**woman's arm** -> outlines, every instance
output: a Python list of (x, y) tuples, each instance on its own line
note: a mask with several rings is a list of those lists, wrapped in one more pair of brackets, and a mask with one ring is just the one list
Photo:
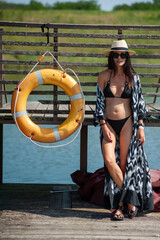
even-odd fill
[(144, 99), (142, 92), (142, 89), (140, 81), (139, 76), (137, 76), (138, 78), (137, 84), (138, 86), (138, 124), (137, 139), (139, 143), (139, 145), (140, 145), (144, 146), (143, 145), (145, 141), (144, 125), (143, 120), (147, 117), (147, 113), (148, 113)]
[(137, 84), (138, 90), (137, 88), (138, 98), (138, 120), (142, 120), (146, 118), (147, 118), (148, 113), (144, 99), (142, 92), (142, 89), (139, 76), (137, 76)]
[(138, 121), (138, 127), (137, 136), (137, 140), (139, 143), (139, 145), (142, 145), (142, 147), (145, 142), (145, 138), (144, 127), (143, 119), (142, 119)]
[(96, 106), (94, 114), (94, 126), (96, 126), (100, 124), (100, 120), (106, 120), (105, 107), (105, 99), (103, 91), (104, 87), (104, 84), (103, 79), (105, 78), (102, 78), (103, 75), (103, 71), (101, 74), (100, 72), (97, 83), (96, 100)]
[(107, 73), (109, 73), (105, 71), (105, 72), (100, 73), (98, 78), (97, 85), (97, 92), (96, 107), (94, 115), (94, 125), (100, 125), (100, 126), (102, 130), (104, 139), (109, 142), (112, 142), (111, 132), (107, 126), (106, 121), (105, 104), (105, 98), (103, 93), (105, 86), (105, 82), (107, 78)]

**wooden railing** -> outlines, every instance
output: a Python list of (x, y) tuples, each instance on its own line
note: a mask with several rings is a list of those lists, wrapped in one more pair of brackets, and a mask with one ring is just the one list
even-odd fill
[[(92, 125), (93, 112), (95, 107), (97, 77), (100, 71), (104, 70), (107, 66), (107, 60), (103, 53), (105, 49), (110, 48), (111, 44), (114, 39), (126, 39), (130, 50), (135, 50), (137, 54), (132, 57), (132, 63), (135, 70), (140, 75), (143, 91), (151, 117), (145, 125), (152, 126), (160, 126), (160, 106), (159, 101), (160, 93), (158, 92), (160, 85), (160, 47), (159, 43), (160, 37), (160, 26), (137, 26), (93, 25), (57, 24), (30, 23), (12, 22), (0, 22), (0, 116), (1, 159), (3, 159), (3, 124), (10, 124), (14, 123), (10, 110), (10, 103), (12, 94), (15, 87), (18, 83), (30, 70), (44, 52), (50, 51), (63, 68), (72, 68), (79, 77), (85, 97), (86, 103), (86, 107), (85, 118), (81, 132), (81, 146), (80, 169), (86, 171), (87, 169), (87, 137), (88, 125)], [(56, 86), (44, 86), (35, 90), (30, 94), (30, 98), (27, 103), (27, 110), (31, 119), (38, 124), (60, 124), (66, 117), (69, 112), (69, 100), (64, 92)], [(38, 65), (36, 69), (52, 68), (57, 69), (58, 67), (57, 63), (48, 54), (41, 63)], [(2, 170), (1, 171), (0, 181), (2, 182)], [(69, 75), (73, 74), (68, 69)], [(1, 160), (1, 168), (2, 168), (3, 160)]]

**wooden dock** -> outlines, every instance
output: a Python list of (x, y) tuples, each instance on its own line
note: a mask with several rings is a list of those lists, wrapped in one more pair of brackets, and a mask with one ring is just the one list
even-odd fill
[[(88, 127), (93, 125), (93, 114), (95, 106), (96, 96), (96, 84), (99, 73), (107, 68), (106, 57), (104, 53), (104, 49), (110, 49), (113, 39), (126, 39), (129, 47), (138, 53), (132, 57), (133, 67), (140, 77), (142, 85), (144, 98), (147, 98), (147, 106), (151, 115), (150, 120), (146, 122), (146, 126), (160, 127), (160, 121), (159, 93), (160, 85), (160, 54), (159, 49), (160, 29), (160, 25), (108, 25), (100, 24), (96, 25), (92, 24), (65, 24), (51, 23), (11, 22), (1, 21), (0, 24), (0, 184), (3, 184), (3, 124), (14, 124), (10, 109), (11, 97), (15, 88), (21, 79), (23, 79), (33, 68), (33, 71), (43, 69), (57, 69), (67, 71), (67, 73), (75, 78), (74, 74), (69, 68), (73, 69), (79, 78), (85, 98), (86, 108), (85, 113), (85, 117), (80, 134), (80, 170), (87, 172), (88, 148)], [(28, 115), (35, 124), (54, 125), (60, 125), (66, 118), (70, 111), (70, 99), (62, 88), (52, 85), (42, 85), (30, 92), (31, 97), (27, 101), (27, 107)], [(44, 33), (41, 31), (43, 26), (45, 29)], [(32, 66), (36, 66), (35, 70)], [(45, 54), (45, 58), (42, 58)]]
[[(85, 118), (81, 131), (80, 138), (80, 170), (87, 172), (88, 126), (93, 124), (93, 111), (95, 106), (96, 92), (96, 85), (98, 73), (107, 68), (106, 57), (103, 53), (103, 49), (108, 49), (113, 39), (126, 39), (130, 49), (134, 49), (137, 53), (133, 58), (133, 66), (141, 79), (142, 87), (145, 88), (144, 97), (148, 97), (147, 106), (151, 115), (149, 122), (145, 122), (147, 126), (160, 126), (160, 110), (159, 101), (160, 75), (159, 71), (160, 67), (159, 38), (160, 25), (155, 26), (107, 25), (60, 24), (52, 23), (48, 24), (50, 31), (49, 33), (50, 43), (46, 44), (47, 31), (41, 33), (41, 28), (45, 23), (1, 22), (0, 23), (0, 240), (37, 239), (49, 240), (50, 239), (117, 239), (135, 239), (139, 240), (144, 239), (160, 239), (160, 230), (159, 226), (160, 218), (160, 213), (152, 213), (145, 215), (141, 215), (132, 220), (125, 218), (124, 222), (114, 222), (110, 220), (110, 212), (98, 206), (82, 200), (75, 190), (72, 194), (72, 208), (56, 210), (51, 207), (51, 192), (54, 185), (30, 184), (7, 184), (3, 183), (3, 124), (14, 124), (10, 108), (10, 101), (14, 89), (21, 79), (25, 77), (33, 66), (39, 62), (40, 57), (45, 53), (47, 48), (55, 57), (54, 61), (49, 54), (39, 65), (38, 69), (45, 69), (50, 68), (59, 69), (56, 60), (65, 68), (70, 68), (74, 69), (79, 77), (85, 98), (86, 105)], [(70, 102), (64, 91), (55, 85), (50, 87), (43, 85), (43, 88), (39, 88), (31, 93), (33, 101), (27, 100), (27, 109), (29, 116), (36, 124), (57, 125), (61, 124), (69, 113)], [(76, 184), (72, 187), (76, 190)], [(69, 74), (74, 75), (70, 71)], [(133, 44), (133, 39), (136, 44)]]
[[(97, 205), (82, 200), (76, 192), (73, 192), (72, 197), (72, 208), (57, 210), (50, 208), (50, 192), (53, 188), (54, 185), (30, 184), (4, 184), (0, 186), (0, 239), (2, 240), (35, 239), (41, 239), (45, 240), (58, 239), (113, 239), (147, 240), (145, 239), (152, 240), (160, 239), (160, 230), (159, 226), (160, 220), (160, 213), (153, 212), (146, 215), (139, 215), (132, 220), (126, 218), (121, 222), (110, 221), (110, 212)], [(74, 190), (76, 190), (77, 186), (73, 185)]]
[[(44, 123), (53, 124), (51, 121), (53, 118), (54, 105), (51, 103), (46, 103), (46, 101), (41, 100), (39, 101), (28, 101), (26, 104), (26, 108), (28, 112), (28, 116), (32, 119), (32, 121), (40, 122), (42, 124)], [(147, 108), (151, 117), (150, 117), (148, 122), (146, 122), (146, 125), (150, 125), (154, 126), (159, 126), (160, 116), (160, 105), (159, 105), (155, 103), (147, 103)], [(0, 123), (4, 123), (2, 122), (5, 121), (5, 123), (14, 123), (13, 117), (11, 113), (11, 103), (7, 103), (2, 106), (4, 107), (0, 107)], [(60, 112), (57, 115), (58, 120), (59, 118), (59, 122), (63, 120), (68, 117), (69, 109), (70, 111), (70, 107), (69, 105), (59, 104), (56, 110)], [(85, 107), (86, 111), (85, 118), (86, 124), (90, 124), (91, 120), (91, 112), (92, 114), (92, 118), (94, 113), (95, 108), (95, 104), (93, 105), (86, 105)], [(86, 113), (90, 111), (90, 115)]]

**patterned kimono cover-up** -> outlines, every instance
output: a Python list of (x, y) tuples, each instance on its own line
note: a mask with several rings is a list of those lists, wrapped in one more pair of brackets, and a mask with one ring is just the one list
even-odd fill
[[(148, 114), (143, 97), (142, 92), (139, 76), (135, 74), (134, 77), (134, 81), (132, 91), (131, 107), (132, 111), (133, 121), (133, 133), (131, 141), (129, 148), (129, 153), (128, 153), (126, 170), (124, 178), (122, 190), (119, 189), (112, 179), (106, 167), (105, 168), (105, 176), (104, 195), (105, 207), (108, 209), (112, 208), (115, 209), (120, 201), (126, 203), (130, 203), (138, 207), (139, 211), (150, 211), (154, 209), (153, 201), (152, 188), (149, 169), (147, 160), (142, 146), (138, 145), (137, 138), (138, 120), (147, 118)], [(97, 82), (97, 93), (96, 108), (94, 114), (94, 125), (99, 127), (99, 119), (106, 119), (105, 108), (105, 98), (103, 93), (100, 87)], [(117, 135), (115, 152), (117, 165), (119, 162), (120, 150), (119, 143), (119, 139)], [(102, 131), (100, 128), (100, 138), (102, 143)]]

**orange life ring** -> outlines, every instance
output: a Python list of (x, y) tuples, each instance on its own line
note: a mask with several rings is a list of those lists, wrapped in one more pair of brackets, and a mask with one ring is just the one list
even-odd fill
[[(74, 133), (78, 128), (82, 122), (84, 117), (84, 99), (80, 88), (78, 83), (69, 75), (58, 70), (46, 69), (33, 72), (26, 77), (26, 79), (22, 80), (14, 91), (12, 96), (11, 107), (11, 111), (15, 118), (18, 125), (20, 129), (27, 137), (31, 137), (33, 141), (48, 143), (56, 142), (64, 139), (68, 137)], [(70, 112), (66, 120), (62, 124), (57, 127), (53, 128), (43, 128), (39, 126), (32, 122), (27, 113), (26, 108), (26, 102), (28, 97), (32, 90), (42, 84), (49, 84), (56, 85), (62, 88), (66, 92), (70, 99), (71, 107)]]

